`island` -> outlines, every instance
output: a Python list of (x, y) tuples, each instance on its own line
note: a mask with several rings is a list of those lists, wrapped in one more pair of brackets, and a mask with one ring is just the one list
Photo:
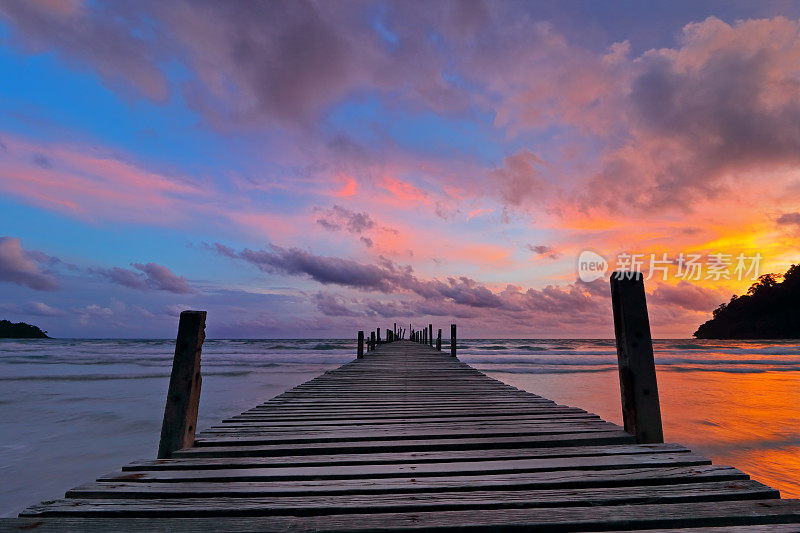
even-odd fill
[(792, 265), (785, 274), (764, 274), (748, 289), (747, 294), (741, 296), (733, 295), (729, 303), (723, 303), (713, 311), (713, 318), (699, 326), (694, 336), (699, 339), (796, 339), (800, 337), (800, 265)]
[(39, 327), (21, 322), (17, 323), (13, 323), (7, 320), (0, 320), (0, 339), (5, 338), (17, 339), (30, 338), (35, 338), (39, 339), (44, 338), (50, 338), (46, 333), (46, 331), (42, 331)]

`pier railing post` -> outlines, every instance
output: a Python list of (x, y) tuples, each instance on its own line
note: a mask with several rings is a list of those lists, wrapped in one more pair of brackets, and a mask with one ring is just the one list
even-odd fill
[(358, 333), (357, 358), (363, 358), (364, 354), (364, 331), (359, 329)]
[(616, 272), (611, 275), (611, 292), (621, 394), (624, 429), (635, 436), (638, 443), (664, 443), (651, 334), (645, 296), (642, 273)]
[(376, 346), (375, 343), (375, 333), (376, 332), (372, 331), (370, 333), (370, 341), (371, 349), (374, 350)]
[(452, 357), (456, 357), (456, 349), (457, 339), (456, 324), (451, 324), (451, 344), (450, 348), (451, 354)]
[(439, 327), (437, 336), (436, 347), (437, 351), (441, 351), (442, 331)]
[(432, 324), (429, 324), (428, 327), (428, 342), (429, 346), (433, 347), (433, 331)]
[(175, 450), (191, 447), (194, 443), (201, 386), (201, 375), (200, 368), (202, 347), (205, 337), (206, 311), (181, 311), (179, 323), (172, 369), (166, 402), (157, 458), (169, 458)]
[(376, 343), (379, 344), (381, 343), (380, 330), (380, 328), (376, 328)]

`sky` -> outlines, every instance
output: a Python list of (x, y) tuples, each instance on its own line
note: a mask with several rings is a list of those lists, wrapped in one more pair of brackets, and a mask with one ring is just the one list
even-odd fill
[[(357, 330), (401, 324), (459, 324), (460, 337), (613, 337), (608, 273), (642, 257), (653, 336), (687, 338), (718, 304), (746, 291), (756, 273), (782, 272), (796, 260), (800, 229), (800, 3), (775, 1), (567, 1), (292, 1), (281, 2), (0, 0), (0, 318), (37, 324), (56, 337), (170, 338), (182, 309), (207, 309), (209, 338), (352, 337)], [(598, 280), (581, 278), (577, 258), (587, 249), (607, 260), (609, 272)], [(690, 276), (682, 260), (692, 256), (701, 269)]]

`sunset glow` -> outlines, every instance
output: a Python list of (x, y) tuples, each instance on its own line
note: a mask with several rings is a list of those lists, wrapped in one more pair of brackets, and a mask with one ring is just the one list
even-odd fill
[[(466, 336), (612, 337), (608, 280), (579, 281), (576, 258), (590, 249), (615, 264), (620, 254), (761, 255), (760, 273), (783, 272), (795, 261), (800, 237), (800, 8), (797, 4), (676, 2), (668, 10), (611, 4), (600, 14), (587, 2), (440, 2), (440, 9), (420, 9), (416, 2), (253, 3), (136, 2), (135, 8), (114, 3), (29, 1), (0, 3), (0, 67), (9, 74), (0, 83), (0, 305), (1, 315), (39, 324), (60, 337), (170, 337), (177, 308), (208, 309), (210, 337), (350, 337), (354, 321), (459, 321)], [(753, 279), (678, 279), (674, 264), (666, 281), (655, 275), (646, 284), (654, 337), (688, 337), (718, 304), (746, 291)], [(311, 36), (299, 45), (289, 37), (300, 32)]]

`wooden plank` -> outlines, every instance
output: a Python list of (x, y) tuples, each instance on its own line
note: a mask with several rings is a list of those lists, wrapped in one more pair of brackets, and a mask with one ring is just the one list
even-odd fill
[(7, 531), (12, 531), (11, 527), (31, 529), (38, 531), (73, 531), (96, 532), (134, 531), (153, 532), (173, 531), (177, 532), (216, 531), (259, 532), (312, 531), (380, 531), (432, 529), (443, 530), (451, 529), (478, 531), (488, 528), (525, 528), (542, 531), (605, 531), (659, 528), (725, 526), (757, 524), (800, 524), (800, 502), (796, 500), (755, 500), (727, 502), (698, 502), (652, 505), (611, 505), (607, 506), (439, 511), (422, 513), (388, 513), (297, 516), (177, 518), (118, 518), (113, 520), (93, 518), (78, 519), (37, 517), (8, 521), (3, 524)]
[(295, 498), (278, 497), (234, 498), (132, 499), (62, 499), (37, 505), (25, 511), (24, 516), (171, 516), (257, 516), (291, 514), (305, 516), (344, 513), (412, 512), (463, 509), (486, 509), (548, 507), (568, 507), (651, 503), (656, 500), (662, 503), (763, 499), (776, 498), (776, 491), (754, 481), (727, 481), (655, 486), (585, 488), (579, 489), (451, 492), (436, 492), (412, 494), (326, 495), (322, 497), (310, 496)]
[(615, 455), (667, 453), (690, 453), (689, 449), (676, 444), (644, 445), (577, 446), (552, 448), (485, 449), (475, 450), (455, 450), (424, 452), (399, 452), (391, 453), (308, 455), (268, 457), (214, 457), (210, 458), (187, 456), (177, 458), (136, 461), (123, 467), (122, 471), (155, 470), (198, 469), (267, 467), (276, 466), (280, 467), (294, 465), (317, 466), (335, 464), (386, 464), (434, 462), (441, 463), (469, 460), (498, 460), (540, 458), (610, 456)]
[(589, 470), (600, 470), (625, 468), (706, 465), (712, 463), (708, 459), (693, 453), (637, 454), (629, 455), (525, 459), (436, 463), (423, 463), (375, 465), (299, 466), (288, 467), (223, 469), (205, 470), (168, 470), (138, 471), (136, 479), (132, 479), (129, 472), (115, 473), (99, 477), (99, 481), (133, 480), (138, 481), (166, 481), (189, 480), (226, 482), (239, 480), (256, 481), (343, 479), (398, 477), (455, 476), (526, 472), (555, 471), (584, 469)]
[(641, 485), (658, 485), (707, 481), (744, 480), (749, 479), (747, 475), (732, 467), (712, 465), (700, 465), (685, 467), (634, 468), (613, 470), (547, 471), (543, 472), (430, 477), (281, 481), (266, 482), (252, 481), (207, 482), (155, 481), (136, 481), (142, 472), (130, 472), (128, 480), (86, 483), (67, 492), (66, 497), (71, 498), (200, 497), (283, 495), (402, 493), (441, 491), (467, 491), (483, 489), (543, 489)]

